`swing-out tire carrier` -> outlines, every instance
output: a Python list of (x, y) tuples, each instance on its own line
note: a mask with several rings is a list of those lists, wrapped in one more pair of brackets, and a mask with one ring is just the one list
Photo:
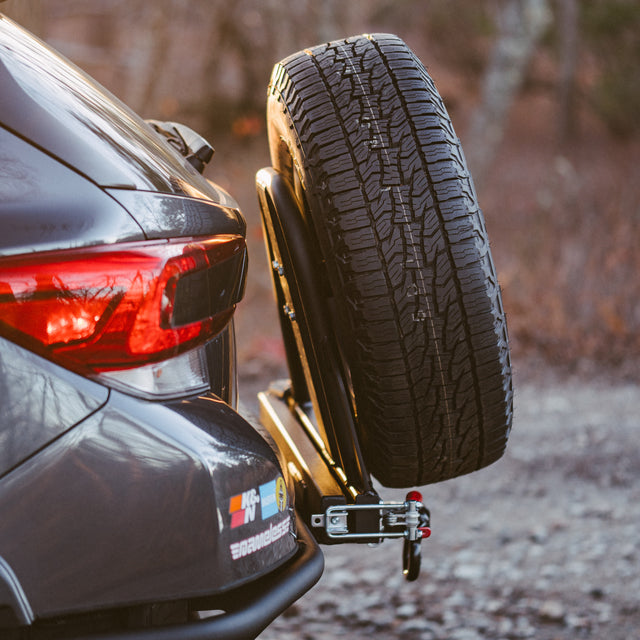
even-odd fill
[(377, 543), (389, 538), (401, 538), (408, 542), (417, 542), (430, 536), (429, 513), (422, 503), (422, 496), (417, 492), (411, 491), (403, 502), (383, 502), (376, 492), (360, 493), (355, 490), (342, 470), (336, 464), (317, 433), (311, 410), (296, 403), (287, 385), (287, 380), (272, 386), (269, 391), (259, 394), (261, 422), (271, 434), (282, 456), (281, 466), (288, 473), (290, 486), (295, 490), (297, 509), (318, 541), (325, 544), (352, 542)]

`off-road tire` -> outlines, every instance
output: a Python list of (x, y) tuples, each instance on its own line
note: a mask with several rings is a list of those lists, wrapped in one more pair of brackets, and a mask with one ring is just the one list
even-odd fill
[(427, 71), (403, 41), (392, 35), (376, 34), (336, 41), (294, 54), (275, 66), (268, 93), (268, 131), (272, 166), (293, 186), (302, 215), (321, 254), (321, 279), (326, 285), (327, 308), (346, 369), (360, 441), (369, 470), (386, 486), (403, 487), (431, 483), (468, 473), (492, 463), (503, 454), (512, 421), (512, 381), (506, 322), (484, 222), (459, 141), (441, 99)]

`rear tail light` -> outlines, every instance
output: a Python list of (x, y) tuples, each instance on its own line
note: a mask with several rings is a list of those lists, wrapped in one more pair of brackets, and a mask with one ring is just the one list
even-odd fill
[[(226, 235), (203, 239), (185, 239), (129, 243), (41, 253), (0, 258), (0, 333), (71, 369), (86, 375), (106, 374), (110, 376), (119, 372), (129, 380), (159, 369), (153, 364), (171, 359), (203, 345), (225, 327), (243, 293), (246, 264), (245, 240), (240, 236)], [(123, 372), (135, 368), (142, 369), (138, 374)]]

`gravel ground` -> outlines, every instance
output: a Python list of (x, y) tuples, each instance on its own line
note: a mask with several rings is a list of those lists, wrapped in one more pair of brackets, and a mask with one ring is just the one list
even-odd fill
[[(507, 453), (501, 461), (475, 474), (421, 489), (427, 506), (431, 509), (433, 536), (423, 542), (422, 574), (416, 583), (406, 583), (401, 574), (401, 542), (389, 541), (376, 548), (352, 545), (324, 547), (327, 568), (319, 584), (260, 635), (260, 640), (321, 639), (341, 637), (463, 640), (529, 638), (541, 640), (587, 638), (626, 640), (640, 638), (640, 477), (640, 389), (636, 386), (549, 380), (545, 382), (522, 382), (517, 385), (515, 424)], [(385, 499), (403, 498), (404, 492), (380, 490)]]

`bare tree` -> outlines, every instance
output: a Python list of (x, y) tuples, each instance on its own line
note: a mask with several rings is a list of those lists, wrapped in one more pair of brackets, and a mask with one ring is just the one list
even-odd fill
[(575, 80), (578, 52), (578, 33), (579, 9), (577, 0), (557, 0), (559, 15), (560, 57), (560, 72), (558, 92), (559, 112), (558, 132), (560, 140), (564, 142), (575, 133)]
[(469, 163), (477, 183), (482, 183), (493, 161), (499, 145), (503, 137), (509, 111), (517, 92), (521, 86), (530, 60), (540, 40), (551, 20), (551, 13), (548, 0), (506, 0), (501, 4), (496, 16), (498, 33), (484, 78), (481, 102), (472, 119), (469, 133), (465, 143)]
[(142, 112), (153, 110), (158, 79), (162, 77), (162, 70), (169, 57), (172, 42), (171, 35), (171, 29), (172, 21), (177, 14), (176, 0), (156, 0), (152, 3), (147, 3), (134, 2), (132, 9), (137, 11), (139, 21), (145, 25), (136, 38), (136, 44), (133, 50), (135, 54), (130, 56), (130, 64), (129, 81), (127, 89), (128, 99), (134, 107)]
[(2, 12), (36, 34), (42, 37), (45, 23), (44, 10), (42, 0), (10, 0), (3, 3), (1, 8)]

